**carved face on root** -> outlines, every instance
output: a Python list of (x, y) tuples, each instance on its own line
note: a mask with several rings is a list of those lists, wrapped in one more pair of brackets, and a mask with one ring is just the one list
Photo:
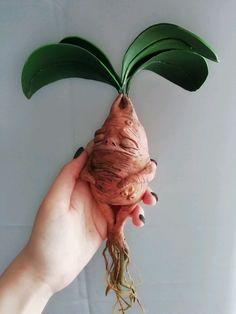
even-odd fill
[(120, 94), (113, 103), (109, 114), (102, 127), (96, 131), (91, 152), (86, 167), (83, 171), (81, 177), (91, 183), (91, 190), (96, 200), (103, 204), (118, 205), (129, 205), (137, 203), (141, 198), (146, 189), (148, 184), (152, 179), (154, 175), (156, 166), (150, 160), (149, 156), (147, 139), (145, 131), (138, 119), (132, 103), (128, 96)]
[(119, 151), (131, 155), (135, 157), (142, 157), (144, 158), (148, 156), (148, 147), (146, 135), (145, 131), (143, 127), (139, 121), (130, 98), (126, 95), (120, 94), (116, 99), (113, 104), (109, 115), (101, 129), (100, 129), (95, 132), (94, 143), (94, 151), (98, 150), (102, 150)]

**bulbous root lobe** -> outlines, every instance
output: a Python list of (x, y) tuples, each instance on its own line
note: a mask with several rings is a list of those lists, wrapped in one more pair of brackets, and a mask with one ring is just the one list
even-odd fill
[(112, 231), (108, 233), (108, 239), (103, 254), (105, 261), (107, 276), (107, 281), (106, 296), (111, 289), (116, 293), (116, 298), (115, 309), (117, 305), (119, 310), (123, 314), (136, 302), (142, 307), (138, 299), (136, 289), (133, 282), (128, 270), (128, 266), (130, 262), (129, 249), (127, 244), (124, 238), (123, 234)]

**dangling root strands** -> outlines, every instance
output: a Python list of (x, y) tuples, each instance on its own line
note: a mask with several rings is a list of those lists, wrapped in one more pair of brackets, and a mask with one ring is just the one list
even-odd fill
[(124, 242), (122, 247), (117, 241), (116, 243), (113, 238), (111, 234), (109, 234), (103, 254), (105, 261), (106, 270), (107, 274), (107, 286), (105, 294), (107, 295), (110, 290), (113, 290), (116, 296), (116, 304), (115, 302), (114, 311), (118, 306), (118, 311), (124, 314), (126, 310), (132, 307), (132, 305), (136, 302), (138, 303), (144, 313), (144, 311), (137, 296), (137, 292), (130, 274), (128, 268), (130, 261), (128, 245)]

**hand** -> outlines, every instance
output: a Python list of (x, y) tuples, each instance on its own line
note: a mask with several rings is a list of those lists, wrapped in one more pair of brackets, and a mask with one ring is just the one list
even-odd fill
[[(87, 152), (83, 151), (81, 155), (66, 165), (59, 174), (40, 207), (35, 222), (30, 240), (27, 246), (27, 250), (31, 261), (35, 266), (40, 277), (47, 282), (54, 292), (62, 289), (72, 282), (89, 261), (106, 238), (107, 227), (105, 219), (97, 208), (97, 203), (91, 194), (88, 183), (78, 179), (80, 172), (85, 164), (87, 159)], [(134, 211), (132, 216), (134, 224), (141, 227), (144, 223), (143, 209), (139, 204)], [(154, 196), (148, 190), (144, 197), (144, 201), (149, 204), (154, 204), (156, 201)]]
[(104, 219), (96, 208), (96, 203), (91, 194), (87, 183), (78, 179), (80, 172), (86, 161), (88, 154), (84, 151), (80, 156), (64, 166), (46, 196), (40, 207), (33, 227), (32, 234), (26, 248), (30, 260), (35, 266), (39, 275), (51, 288), (53, 292), (59, 291), (68, 285), (80, 272), (88, 262), (97, 250), (106, 236), (106, 224)]
[[(107, 227), (105, 219), (97, 208), (96, 202), (91, 194), (88, 183), (80, 180), (79, 175), (87, 159), (87, 152), (83, 151), (80, 156), (65, 165), (54, 182), (42, 203), (37, 214), (30, 239), (26, 246), (13, 262), (2, 276), (0, 280), (0, 297), (5, 285), (9, 287), (10, 291), (14, 291), (14, 275), (19, 273), (19, 281), (15, 277), (15, 285), (22, 286), (22, 278), (23, 276), (23, 282), (29, 282), (35, 287), (30, 289), (36, 293), (39, 290), (34, 286), (42, 287), (46, 302), (52, 294), (62, 289), (72, 282), (89, 261), (106, 238)], [(133, 221), (135, 225), (140, 226), (144, 225), (144, 214), (141, 206), (138, 204), (132, 214)], [(149, 188), (144, 195), (143, 200), (146, 204), (155, 204), (156, 200)], [(21, 269), (25, 271), (22, 277)], [(38, 301), (37, 296), (34, 296)]]

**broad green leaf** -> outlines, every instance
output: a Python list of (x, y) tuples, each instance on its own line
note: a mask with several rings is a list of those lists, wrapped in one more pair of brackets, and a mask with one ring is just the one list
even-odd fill
[(83, 48), (72, 45), (64, 44), (51, 44), (39, 48), (32, 53), (27, 60), (23, 68), (22, 75), (22, 85), (23, 91), (27, 98), (29, 98), (40, 88), (50, 83), (64, 78), (77, 77), (96, 80), (99, 81), (104, 82), (113, 86), (118, 90), (120, 90), (120, 85), (114, 78), (103, 63), (95, 56)]
[(67, 37), (61, 40), (60, 43), (69, 44), (81, 47), (88, 51), (99, 59), (106, 67), (114, 77), (119, 83), (120, 85), (120, 79), (106, 55), (97, 47), (93, 44), (85, 39), (75, 36), (70, 36), (72, 37)]
[(208, 73), (207, 63), (204, 58), (197, 54), (188, 51), (174, 50), (161, 53), (140, 66), (132, 76), (131, 76), (127, 86), (127, 92), (129, 91), (130, 85), (130, 81), (134, 74), (142, 70), (149, 70), (160, 75), (165, 78), (174, 83), (189, 91), (194, 91), (201, 87), (207, 77)]
[(217, 57), (210, 46), (202, 39), (191, 32), (183, 28), (173, 24), (165, 23), (159, 23), (161, 24), (156, 24), (146, 29), (141, 33), (136, 38), (131, 44), (126, 52), (123, 60), (122, 69), (122, 81), (126, 71), (131, 61), (140, 53), (145, 49), (156, 42), (165, 39), (179, 39), (191, 48), (195, 52), (213, 61), (218, 61)]
[(138, 54), (136, 56), (129, 64), (126, 70), (126, 72), (123, 81), (123, 85), (127, 84), (126, 83), (127, 78), (129, 77), (131, 72), (134, 73), (136, 69), (138, 69), (140, 66), (151, 58), (162, 52), (170, 50), (178, 50), (176, 49), (185, 50), (191, 50), (191, 47), (190, 47), (180, 40), (172, 39), (165, 39), (155, 42), (143, 50)]

